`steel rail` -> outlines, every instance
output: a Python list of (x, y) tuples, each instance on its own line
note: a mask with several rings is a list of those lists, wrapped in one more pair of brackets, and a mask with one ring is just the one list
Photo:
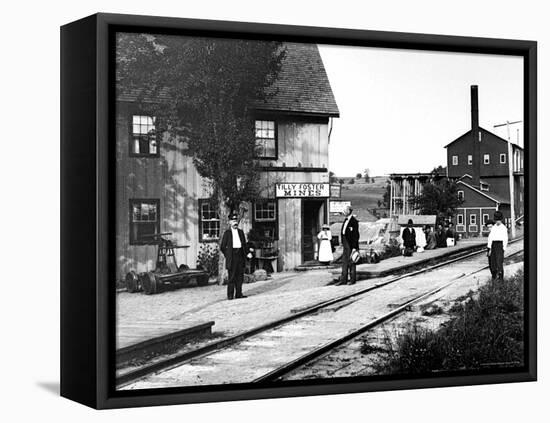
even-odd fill
[[(474, 252), (468, 251), (464, 254), (458, 252), (459, 256), (409, 273), (404, 274), (361, 290), (325, 301), (284, 317), (218, 341), (213, 342), (193, 350), (189, 351), (143, 366), (131, 371), (116, 376), (116, 384), (117, 388), (121, 388), (148, 375), (164, 370), (168, 370), (177, 366), (194, 358), (205, 355), (246, 339), (253, 336), (313, 313), (323, 308), (369, 292), (398, 281), (407, 278), (439, 268), (474, 256), (486, 251), (486, 246), (476, 246)], [(510, 244), (523, 240), (523, 236), (514, 240), (509, 243)]]
[[(395, 309), (371, 321), (365, 325), (336, 340), (327, 343), (295, 359), (252, 381), (252, 383), (263, 383), (273, 381), (301, 367), (317, 358), (357, 337), (392, 318), (408, 310), (410, 306), (441, 291), (455, 283), (459, 280), (473, 275), (489, 268), (489, 266), (485, 266), (467, 274), (464, 273), (445, 284), (439, 287), (419, 295)], [(506, 257), (508, 259), (518, 254), (523, 253), (523, 249)]]

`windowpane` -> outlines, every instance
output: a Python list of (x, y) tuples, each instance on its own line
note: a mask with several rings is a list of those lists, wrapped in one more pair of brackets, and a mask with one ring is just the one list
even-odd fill
[(146, 201), (140, 200), (134, 200), (131, 204), (132, 215), (130, 222), (130, 244), (148, 244), (153, 242), (154, 240), (149, 236), (160, 232), (158, 210), (158, 200), (150, 200)]
[(259, 157), (276, 157), (276, 146), (275, 125), (275, 121), (261, 121), (257, 120), (255, 123), (255, 130), (256, 144), (258, 148), (258, 153)]
[(132, 152), (135, 154), (146, 155), (156, 155), (158, 151), (155, 135), (155, 117), (143, 115), (132, 115), (132, 133), (134, 137)]
[(218, 212), (212, 208), (209, 202), (203, 201), (205, 202), (201, 202), (200, 208), (201, 218), (201, 229), (200, 227), (201, 235), (200, 233), (201, 240), (214, 240), (219, 239), (220, 235), (220, 224)]

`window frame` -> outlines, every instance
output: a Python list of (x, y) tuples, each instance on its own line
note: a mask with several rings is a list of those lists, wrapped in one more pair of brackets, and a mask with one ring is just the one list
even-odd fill
[(160, 212), (161, 214), (160, 205), (160, 198), (130, 198), (129, 201), (129, 245), (152, 245), (157, 243), (153, 238), (149, 241), (139, 241), (133, 238), (133, 234), (134, 232), (133, 228), (135, 224), (133, 220), (133, 205), (136, 203), (144, 203), (155, 204), (157, 212), (156, 215), (156, 224), (155, 233), (160, 233), (160, 223), (161, 219)]
[[(129, 156), (137, 158), (160, 158), (160, 143), (157, 131), (158, 125), (158, 117), (156, 117), (141, 111), (136, 111), (130, 113), (128, 121), (128, 128), (129, 140), (128, 144), (129, 150)], [(134, 116), (140, 116), (149, 117), (153, 119), (153, 125), (155, 132), (156, 149), (156, 153), (153, 154), (149, 153), (136, 153), (134, 150), (134, 142), (136, 138), (146, 137), (150, 137), (149, 135), (141, 134), (135, 135), (133, 131), (133, 120)]]
[(469, 224), (470, 226), (477, 225), (477, 214), (472, 213), (472, 214), (469, 215)]
[(472, 165), (473, 163), (473, 155), (468, 155), (467, 157), (467, 161), (468, 165)]
[(499, 155), (500, 160), (500, 164), (506, 164), (506, 154), (504, 153), (500, 153), (500, 157)]
[(458, 155), (453, 155), (452, 158), (452, 164), (453, 166), (457, 166), (459, 161), (458, 160)]
[(484, 165), (489, 165), (490, 163), (490, 154), (486, 153), (485, 155), (484, 153), (483, 159)]
[[(198, 231), (199, 229), (199, 242), (203, 243), (214, 242), (218, 243), (221, 238), (222, 234), (221, 221), (219, 214), (218, 215), (218, 219), (203, 219), (202, 208), (203, 204), (208, 204), (211, 206), (211, 198), (198, 199), (198, 208), (199, 226)], [(218, 220), (219, 228), (219, 234), (217, 238), (204, 238), (203, 226), (203, 222), (207, 221), (212, 222)]]
[(489, 191), (489, 187), (490, 187), (488, 183), (482, 182), (481, 181), (479, 187), (480, 191), (485, 191), (485, 192)]
[[(279, 229), (278, 200), (275, 198), (268, 198), (266, 199), (259, 199), (253, 202), (252, 207), (252, 228), (257, 229), (258, 225), (262, 226), (267, 223), (268, 224), (274, 224), (274, 232), (273, 241), (279, 240)], [(274, 215), (274, 219), (267, 220), (263, 219), (258, 220), (256, 217), (256, 210), (257, 204), (269, 203), (273, 202), (275, 206)]]
[[(274, 126), (274, 156), (256, 156), (257, 159), (264, 160), (278, 160), (278, 121), (273, 118), (264, 117), (266, 118), (255, 118), (253, 123), (254, 127), (255, 143), (255, 147), (257, 147), (257, 143), (258, 139), (256, 136), (256, 122), (273, 122)], [(270, 139), (268, 138), (259, 138), (262, 139)]]
[(457, 193), (458, 198), (462, 200), (463, 202), (464, 200), (464, 190), (458, 190)]
[[(464, 215), (460, 213), (458, 214), (457, 215), (457, 226), (464, 226)], [(459, 221), (459, 218), (461, 218), (462, 222)]]
[(490, 214), (484, 213), (482, 215), (482, 222), (483, 226), (487, 227), (487, 221), (488, 221), (490, 216), (488, 215)]

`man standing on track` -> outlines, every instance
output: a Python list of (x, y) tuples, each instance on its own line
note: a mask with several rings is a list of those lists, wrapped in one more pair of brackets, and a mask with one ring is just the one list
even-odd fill
[[(352, 214), (352, 208), (348, 204), (344, 211), (345, 219), (342, 225), (341, 236), (343, 246), (342, 265), (342, 272), (340, 280), (336, 285), (343, 285), (347, 283), (352, 286), (356, 281), (356, 264), (350, 257), (353, 250), (359, 251), (359, 236), (358, 221)], [(348, 272), (350, 276), (350, 279), (348, 283)]]
[(504, 273), (503, 267), (504, 253), (507, 247), (508, 239), (508, 234), (506, 226), (502, 223), (503, 217), (503, 213), (497, 210), (494, 214), (494, 224), (488, 237), (488, 252), (490, 264), (490, 267), (493, 279), (502, 281)]
[(242, 286), (244, 275), (244, 270), (246, 262), (246, 255), (245, 251), (246, 243), (244, 232), (238, 228), (239, 219), (237, 213), (232, 213), (229, 217), (229, 227), (225, 232), (223, 236), (220, 248), (226, 259), (226, 267), (228, 271), (228, 275), (227, 296), (228, 300), (233, 300), (233, 298), (247, 298), (242, 293)]

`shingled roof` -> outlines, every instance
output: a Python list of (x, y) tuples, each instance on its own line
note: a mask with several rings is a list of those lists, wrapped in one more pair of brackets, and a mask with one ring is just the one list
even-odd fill
[(333, 117), (339, 117), (339, 111), (317, 45), (313, 44), (289, 43), (284, 43), (286, 54), (276, 81), (267, 91), (271, 96), (264, 101), (255, 103), (254, 107), (258, 110), (308, 114), (327, 115)]
[[(256, 110), (274, 112), (339, 117), (339, 111), (317, 45), (313, 44), (284, 43), (283, 47), (287, 50), (281, 65), (281, 69), (276, 80), (266, 91), (268, 95), (266, 100), (256, 102), (252, 105)], [(126, 88), (123, 92), (117, 92), (117, 101), (134, 102), (140, 100), (145, 103), (150, 103), (170, 101), (169, 89), (164, 88), (155, 92), (144, 87), (131, 89)]]

